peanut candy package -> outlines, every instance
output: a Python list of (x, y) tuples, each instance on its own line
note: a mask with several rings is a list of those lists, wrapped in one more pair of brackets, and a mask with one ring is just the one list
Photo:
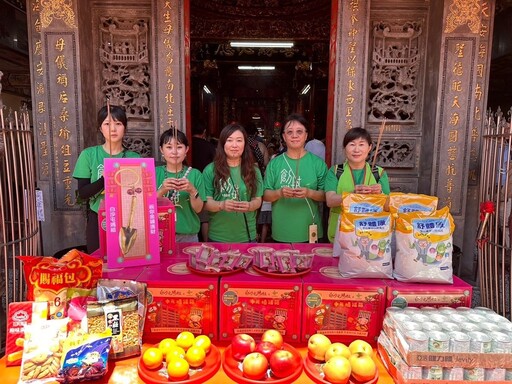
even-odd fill
[(27, 299), (30, 301), (46, 301), (50, 303), (49, 315), (51, 319), (63, 318), (67, 316), (67, 288), (83, 288), (88, 289), (95, 288), (99, 278), (102, 276), (102, 260), (91, 256), (74, 249), (65, 254), (60, 260), (52, 257), (30, 256), (20, 256), (19, 258), (23, 263), (25, 277), (27, 285)]
[(33, 383), (46, 383), (55, 382), (61, 366), (61, 361), (63, 349), (63, 343), (67, 336), (67, 332), (68, 318), (49, 320), (31, 324), (25, 327), (25, 336), (22, 362), (18, 384)]
[(107, 300), (89, 303), (87, 305), (87, 333), (102, 333), (109, 327), (112, 332), (111, 348), (108, 358), (117, 359), (141, 354), (142, 342), (142, 333), (139, 327), (138, 301), (136, 296), (131, 296), (120, 299)]

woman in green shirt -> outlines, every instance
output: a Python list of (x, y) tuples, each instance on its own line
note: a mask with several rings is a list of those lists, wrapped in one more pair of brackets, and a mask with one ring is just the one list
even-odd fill
[(136, 152), (128, 151), (123, 145), (123, 138), (125, 134), (127, 126), (127, 117), (123, 108), (116, 106), (110, 106), (110, 113), (108, 113), (106, 105), (98, 111), (98, 129), (101, 133), (104, 139), (104, 144), (87, 148), (82, 151), (77, 160), (73, 174), (78, 183), (78, 195), (81, 200), (88, 200), (89, 209), (88, 212), (86, 234), (87, 249), (88, 253), (92, 253), (99, 248), (99, 239), (98, 210), (100, 203), (104, 198), (104, 180), (103, 175), (105, 158), (136, 158), (141, 157)]
[(376, 166), (375, 169), (371, 169), (371, 165), (366, 161), (372, 148), (372, 139), (370, 133), (365, 129), (357, 127), (348, 130), (343, 139), (343, 144), (346, 160), (343, 164), (332, 166), (327, 175), (325, 186), (326, 198), (327, 205), (330, 209), (328, 225), (328, 238), (331, 243), (333, 242), (337, 228), (338, 219), (341, 211), (342, 197), (344, 192), (351, 192), (367, 194), (378, 194), (383, 193), (389, 195), (390, 191), (389, 180), (386, 172), (380, 167)]
[(256, 242), (256, 213), (261, 204), (261, 197), (263, 193), (262, 177), (253, 157), (252, 152), (247, 142), (247, 133), (241, 125), (235, 123), (224, 127), (220, 134), (218, 146), (214, 160), (203, 170), (203, 175), (207, 200), (205, 206), (210, 215), (209, 233), (208, 235), (209, 241), (222, 242)]

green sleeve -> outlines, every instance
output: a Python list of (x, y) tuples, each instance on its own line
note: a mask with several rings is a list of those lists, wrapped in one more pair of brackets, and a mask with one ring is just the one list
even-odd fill
[(337, 192), (338, 180), (336, 176), (336, 166), (332, 166), (328, 171), (326, 177), (324, 188), (325, 193), (326, 192), (330, 192), (328, 191)]

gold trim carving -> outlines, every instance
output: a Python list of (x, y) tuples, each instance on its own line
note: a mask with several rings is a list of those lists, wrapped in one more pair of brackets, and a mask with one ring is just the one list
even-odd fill
[(446, 20), (446, 24), (445, 33), (450, 33), (459, 27), (467, 24), (467, 25), (472, 33), (479, 33), (481, 24), (479, 17), (481, 10), (480, 0), (453, 0), (451, 5), (449, 7), (450, 13)]
[(76, 28), (75, 20), (75, 15), (72, 6), (71, 0), (41, 0), (41, 24), (44, 29), (50, 26), (54, 19), (60, 19), (70, 28)]

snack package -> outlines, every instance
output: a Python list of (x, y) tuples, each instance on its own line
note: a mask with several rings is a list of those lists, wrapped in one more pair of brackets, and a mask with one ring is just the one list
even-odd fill
[(348, 193), (344, 192), (342, 196), (342, 211), (348, 213), (355, 213), (362, 214), (375, 213), (384, 211), (387, 204), (388, 196), (384, 194), (366, 194)]
[(100, 301), (87, 304), (87, 333), (102, 333), (109, 327), (112, 331), (111, 349), (108, 357), (114, 359), (123, 358), (140, 354), (142, 346), (142, 333), (140, 329), (140, 325), (138, 310), (138, 303), (136, 295), (119, 299)]
[(55, 382), (60, 368), (64, 341), (67, 336), (67, 332), (68, 318), (42, 321), (25, 326), (25, 337), (22, 364), (18, 384), (33, 383), (46, 383)]
[(447, 206), (442, 209), (432, 212), (414, 212), (399, 214), (396, 223), (395, 231), (397, 250), (393, 275), (397, 280), (407, 282), (434, 283), (453, 283), (453, 276), (452, 261), (454, 222)]
[(99, 379), (106, 374), (108, 367), (108, 357), (111, 345), (112, 333), (109, 328), (100, 334), (84, 334), (72, 336), (65, 340), (63, 344), (63, 354), (61, 366), (57, 380), (62, 383), (68, 384), (83, 381)]
[(339, 230), (339, 244), (341, 251), (338, 264), (339, 271), (342, 277), (351, 278), (393, 278), (393, 272), (390, 242), (391, 244), (392, 222), (391, 214), (388, 212), (377, 212), (379, 213), (365, 214), (342, 213)]
[(86, 318), (87, 310), (87, 303), (97, 301), (97, 296), (95, 288), (91, 289), (75, 288), (67, 288), (67, 301), (68, 303), (67, 314), (70, 320), (68, 326), (68, 332), (73, 332), (81, 329), (81, 323), (84, 318)]
[(47, 320), (48, 316), (48, 302), (11, 302), (8, 307), (7, 326), (5, 351), (6, 361), (6, 366), (11, 366), (20, 365), (22, 361), (23, 350), (25, 334), (25, 326), (34, 323)]
[(67, 302), (67, 295), (66, 290), (69, 288), (83, 288), (90, 289), (95, 287), (102, 274), (102, 260), (88, 255), (77, 250), (73, 249), (64, 255), (60, 260), (52, 257), (28, 256), (22, 256), (18, 257), (23, 263), (24, 272), (27, 285), (27, 299), (30, 301), (46, 301), (50, 303), (50, 310), (49, 315), (51, 319), (62, 318), (66, 316)]

